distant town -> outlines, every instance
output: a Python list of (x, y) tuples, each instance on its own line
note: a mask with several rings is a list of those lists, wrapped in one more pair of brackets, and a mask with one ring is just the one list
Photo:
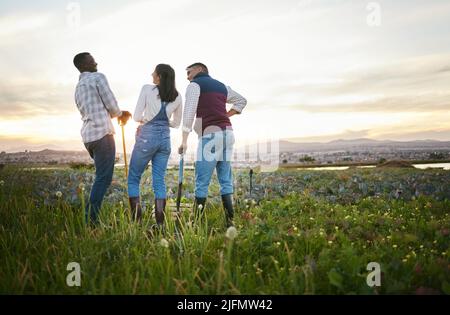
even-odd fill
[[(450, 161), (450, 142), (429, 140), (404, 142), (394, 141), (380, 141), (368, 139), (357, 139), (353, 140), (338, 140), (325, 143), (302, 143), (283, 141), (279, 141), (279, 165), (306, 165), (313, 165), (317, 166), (324, 165), (342, 165), (361, 164), (365, 165), (382, 163), (386, 161), (398, 160), (424, 163), (429, 162)], [(72, 165), (89, 165), (93, 163), (87, 151), (63, 151), (46, 149), (38, 151), (28, 151), (9, 153), (0, 151), (0, 164), (51, 165), (55, 166)], [(244, 160), (234, 159), (234, 165), (239, 166), (257, 165), (259, 161), (249, 161), (244, 158)], [(116, 163), (123, 163), (123, 155), (117, 152)], [(172, 155), (169, 165), (176, 165), (177, 157)]]
[(416, 162), (429, 162), (450, 161), (450, 142), (435, 141), (431, 140), (403, 142), (395, 141), (379, 141), (367, 139), (358, 139), (354, 140), (338, 140), (325, 143), (302, 143), (280, 142), (280, 164), (307, 164), (325, 165), (348, 164), (364, 164), (366, 165), (382, 163), (386, 161), (398, 160)]

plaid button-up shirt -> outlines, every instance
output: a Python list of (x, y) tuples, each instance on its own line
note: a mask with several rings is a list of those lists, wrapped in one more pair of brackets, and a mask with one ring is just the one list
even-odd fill
[(119, 108), (116, 100), (110, 88), (107, 80), (104, 74), (96, 72), (84, 72), (80, 74), (79, 81), (76, 87), (75, 96), (75, 102), (80, 112), (83, 123), (81, 130), (81, 135), (84, 143), (95, 141), (100, 139), (106, 135), (115, 133), (111, 119), (120, 116), (121, 112)]

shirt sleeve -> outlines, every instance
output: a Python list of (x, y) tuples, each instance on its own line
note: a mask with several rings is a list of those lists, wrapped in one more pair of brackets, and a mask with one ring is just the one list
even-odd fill
[(201, 91), (200, 87), (197, 83), (192, 82), (188, 86), (186, 90), (186, 95), (185, 106), (183, 114), (183, 125), (182, 130), (188, 133), (192, 131), (192, 126), (196, 115), (198, 104), (199, 99)]
[(181, 95), (179, 95), (176, 100), (177, 104), (177, 106), (174, 112), (173, 113), (173, 118), (169, 123), (170, 127), (174, 128), (178, 128), (180, 126), (182, 117), (182, 99)]
[(107, 80), (105, 75), (99, 73), (99, 77), (97, 81), (97, 88), (101, 99), (105, 107), (109, 113), (111, 117), (112, 118), (120, 116), (121, 114), (120, 108), (119, 108), (115, 97), (110, 88)]
[(146, 94), (145, 89), (146, 91), (146, 86), (143, 86), (141, 90), (133, 116), (134, 121), (138, 122), (142, 122), (146, 103)]
[(227, 96), (227, 103), (233, 104), (232, 108), (230, 109), (233, 109), (239, 113), (241, 113), (247, 103), (247, 100), (242, 96), (238, 93), (233, 90), (232, 89), (231, 87), (227, 86), (228, 95)]

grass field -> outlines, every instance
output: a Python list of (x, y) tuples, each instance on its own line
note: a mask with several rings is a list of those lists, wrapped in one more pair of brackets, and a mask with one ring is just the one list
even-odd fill
[[(0, 173), (0, 293), (5, 294), (450, 294), (450, 172), (441, 170), (394, 169), (352, 169), (344, 171), (280, 171), (272, 173), (255, 173), (254, 194), (249, 194), (247, 170), (235, 170), (236, 227), (239, 235), (233, 239), (227, 237), (216, 179), (211, 185), (204, 223), (192, 225), (189, 211), (183, 212), (181, 233), (175, 233), (173, 220), (167, 215), (167, 234), (151, 236), (146, 232), (154, 220), (151, 216), (152, 197), (148, 171), (144, 177), (142, 189), (146, 210), (142, 225), (131, 222), (128, 213), (125, 181), (122, 169), (115, 172), (113, 183), (105, 199), (101, 215), (102, 224), (97, 228), (86, 227), (83, 221), (83, 207), (93, 181), (93, 171), (84, 169), (30, 170), (6, 166)], [(381, 286), (369, 287), (366, 282), (369, 262), (378, 262), (381, 267)], [(81, 286), (70, 287), (66, 283), (69, 262), (78, 262), (81, 268)], [(174, 203), (177, 170), (171, 170), (167, 176), (170, 204)], [(188, 171), (183, 202), (190, 203), (193, 197), (193, 173)]]

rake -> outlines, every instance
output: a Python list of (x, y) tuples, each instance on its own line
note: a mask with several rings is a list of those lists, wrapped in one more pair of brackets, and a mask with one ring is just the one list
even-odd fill
[(119, 120), (119, 124), (121, 127), (122, 133), (123, 151), (124, 156), (125, 172), (125, 178), (128, 178), (128, 169), (127, 158), (126, 149), (125, 138), (124, 125), (126, 125)]

